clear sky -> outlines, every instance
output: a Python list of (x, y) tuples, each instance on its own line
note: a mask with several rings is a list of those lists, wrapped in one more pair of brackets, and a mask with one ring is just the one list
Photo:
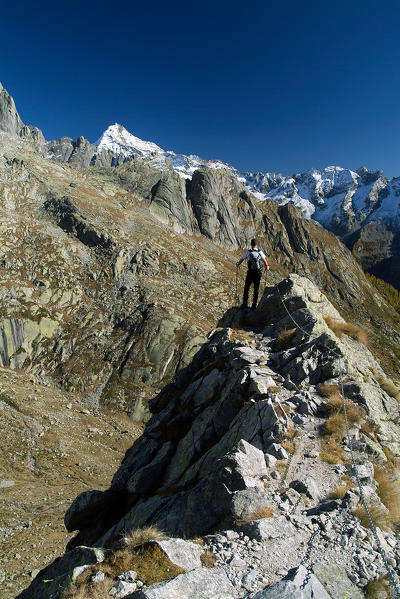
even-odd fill
[(243, 170), (291, 173), (335, 164), (355, 169), (362, 165), (384, 170), (388, 176), (400, 175), (399, 131), (400, 123), (399, 93), (400, 89), (400, 2), (396, 0), (337, 0), (328, 2), (311, 0), (189, 1), (145, 1), (19, 1), (2, 3), (0, 21), (0, 81), (14, 97), (23, 122), (41, 127), (47, 139), (83, 136), (94, 142), (108, 125), (118, 122), (137, 136), (178, 152), (197, 154), (204, 158), (219, 158)]

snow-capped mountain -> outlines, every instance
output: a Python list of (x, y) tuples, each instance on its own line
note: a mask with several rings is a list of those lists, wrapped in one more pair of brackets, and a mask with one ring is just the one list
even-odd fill
[(121, 154), (128, 158), (137, 155), (147, 156), (153, 153), (161, 153), (164, 151), (157, 144), (148, 141), (144, 141), (130, 133), (121, 125), (117, 123), (108, 127), (101, 137), (95, 144), (98, 147), (98, 151), (109, 150), (117, 155)]
[(170, 150), (166, 151), (153, 142), (144, 141), (128, 132), (122, 125), (114, 124), (106, 130), (96, 144), (98, 153), (103, 150), (110, 151), (117, 156), (119, 161), (121, 156), (126, 160), (136, 157), (142, 157), (161, 170), (172, 167), (182, 178), (190, 178), (195, 170), (204, 167), (228, 169), (260, 199), (272, 198), (282, 204), (291, 203), (298, 207), (307, 218), (312, 218), (328, 229), (342, 236), (357, 230), (362, 225), (374, 221), (384, 222), (388, 227), (396, 230), (400, 229), (400, 178), (388, 180), (383, 172), (362, 167), (357, 172), (337, 166), (330, 166), (321, 171), (314, 169), (290, 176), (274, 173), (240, 173), (235, 167), (218, 160), (206, 160), (194, 155), (178, 154)]
[(195, 155), (191, 155), (177, 154), (171, 150), (166, 151), (156, 144), (149, 141), (144, 141), (128, 132), (123, 126), (116, 123), (116, 124), (109, 126), (96, 143), (99, 153), (104, 150), (113, 152), (116, 156), (123, 156), (126, 160), (138, 156), (148, 158), (152, 165), (163, 170), (168, 167), (168, 160), (176, 172), (183, 178), (190, 178), (195, 170), (204, 166), (211, 168), (233, 168), (229, 165), (217, 160), (205, 160)]
[(340, 235), (344, 235), (357, 229), (362, 225), (374, 221), (383, 222), (396, 230), (400, 228), (399, 210), (400, 194), (400, 178), (395, 178), (389, 181), (381, 170), (373, 171), (361, 166), (356, 172), (337, 166), (330, 166), (321, 171), (314, 169), (287, 177), (270, 173), (255, 175), (248, 173), (243, 176), (249, 188), (260, 198), (272, 198), (282, 204), (290, 202), (299, 207), (307, 218), (313, 218), (327, 228)]

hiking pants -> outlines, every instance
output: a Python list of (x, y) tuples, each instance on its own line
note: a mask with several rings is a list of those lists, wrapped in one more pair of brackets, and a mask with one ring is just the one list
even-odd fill
[(252, 308), (255, 309), (257, 304), (260, 283), (262, 274), (262, 270), (248, 270), (246, 276), (244, 289), (243, 300), (243, 306), (247, 308), (248, 301), (249, 289), (252, 282), (254, 285), (253, 297)]

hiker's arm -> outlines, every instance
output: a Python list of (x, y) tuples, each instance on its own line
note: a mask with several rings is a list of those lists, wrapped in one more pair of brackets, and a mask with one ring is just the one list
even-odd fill
[(263, 258), (264, 263), (267, 270), (271, 269), (270, 268), (269, 264), (266, 259), (267, 258)]
[(236, 264), (237, 267), (240, 266), (244, 259), (245, 258), (241, 258)]

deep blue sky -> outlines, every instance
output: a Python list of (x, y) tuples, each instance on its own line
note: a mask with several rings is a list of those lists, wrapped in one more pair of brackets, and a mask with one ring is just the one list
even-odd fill
[(20, 2), (2, 4), (0, 22), (0, 80), (14, 98), (23, 121), (40, 127), (47, 139), (82, 135), (94, 142), (109, 124), (119, 122), (136, 135), (178, 152), (195, 153), (205, 158), (219, 158), (243, 170), (280, 171), (285, 174), (336, 164), (354, 169), (361, 165), (383, 169), (389, 176), (400, 175), (399, 133), (400, 129), (400, 2), (396, 0), (318, 1), (280, 0), (194, 2), (98, 1)]

